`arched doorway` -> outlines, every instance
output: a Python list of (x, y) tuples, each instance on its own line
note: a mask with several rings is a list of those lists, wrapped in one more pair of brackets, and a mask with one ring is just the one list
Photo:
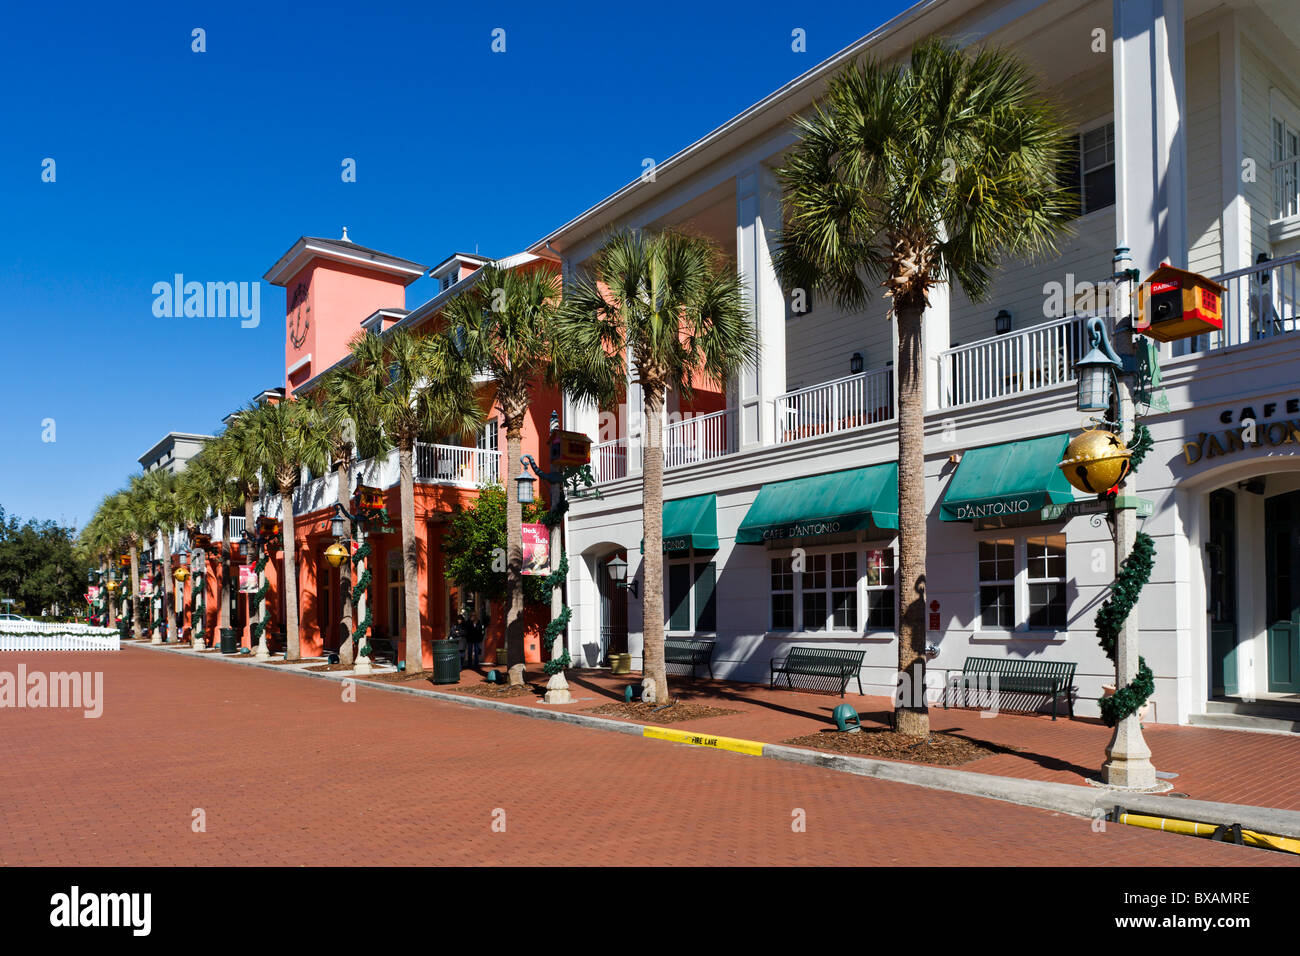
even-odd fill
[(624, 653), (628, 652), (628, 599), (627, 588), (616, 585), (609, 572), (608, 563), (616, 557), (626, 563), (626, 551), (619, 550), (610, 553), (597, 560), (595, 569), (600, 607), (600, 666), (608, 666), (610, 654)]

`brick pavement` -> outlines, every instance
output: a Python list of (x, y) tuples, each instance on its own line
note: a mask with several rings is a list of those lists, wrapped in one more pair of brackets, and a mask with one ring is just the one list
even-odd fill
[[(118, 654), (4, 654), (0, 670), (100, 669), (104, 674), (104, 716), (93, 721), (72, 710), (0, 709), (0, 864), (124, 865), (527, 864), (887, 864), (1284, 865), (1299, 863), (1293, 857), (1112, 825), (1099, 834), (1080, 818), (811, 768), (538, 721), (359, 686), (356, 703), (342, 702), (342, 685), (190, 656), (126, 648)], [(807, 832), (791, 831), (794, 809), (806, 811)], [(196, 807), (206, 813), (206, 833), (190, 830)], [(506, 833), (492, 832), (493, 812), (505, 810)]]

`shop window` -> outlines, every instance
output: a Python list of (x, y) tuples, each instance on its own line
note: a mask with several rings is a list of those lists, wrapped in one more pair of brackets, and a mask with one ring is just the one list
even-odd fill
[(673, 559), (667, 564), (666, 611), (669, 632), (711, 632), (716, 630), (716, 568), (713, 562), (687, 559)]
[(831, 604), (832, 610), (830, 630), (857, 630), (857, 556), (856, 551), (830, 554), (831, 576)]
[(981, 540), (978, 547), (979, 581), (979, 605), (981, 626), (988, 629), (1013, 629), (1015, 622), (1014, 602), (1015, 550), (1015, 541), (1011, 539)]
[(1029, 612), (1028, 622), (1029, 628), (1064, 628), (1066, 621), (1065, 567), (1065, 535), (1058, 534), (1028, 538), (1026, 544)]
[(1031, 629), (1060, 630), (1065, 628), (1067, 612), (1066, 540), (1064, 534), (1040, 534), (1017, 538), (992, 538), (978, 541), (978, 622), (982, 629), (1006, 631)]
[(771, 612), (771, 631), (793, 631), (795, 626), (794, 602), (795, 584), (791, 558), (771, 558), (770, 602)]
[(818, 554), (805, 556), (805, 571), (800, 575), (802, 595), (802, 630), (821, 630), (826, 628), (828, 602), (826, 590), (827, 577), (826, 572), (826, 554)]
[[(894, 630), (896, 614), (895, 579), (892, 549), (862, 551), (856, 550), (804, 554), (801, 570), (795, 571), (792, 557), (773, 557), (769, 563), (769, 588), (770, 630), (775, 631), (857, 631), (863, 622), (867, 629)], [(859, 588), (865, 581), (865, 605)]]
[(894, 552), (892, 548), (866, 551), (865, 579), (864, 584), (866, 604), (866, 626), (868, 630), (894, 630), (896, 626), (896, 609), (894, 559)]

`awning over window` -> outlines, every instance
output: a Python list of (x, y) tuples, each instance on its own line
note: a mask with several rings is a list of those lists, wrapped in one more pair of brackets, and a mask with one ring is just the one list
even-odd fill
[[(688, 498), (665, 501), (663, 507), (663, 551), (687, 551), (692, 548), (703, 550), (717, 550), (718, 544), (716, 510), (716, 494), (707, 494)], [(644, 551), (644, 540), (640, 548)]]
[(767, 541), (818, 536), (870, 528), (896, 529), (898, 525), (898, 471), (896, 462), (773, 483), (764, 484), (741, 524), (736, 537), (737, 544), (761, 544)]
[(1058, 466), (1069, 442), (1069, 434), (1062, 434), (977, 448), (964, 454), (941, 505), (941, 519), (947, 521), (968, 521), (980, 518), (1010, 516), (1037, 512), (1051, 505), (1067, 504), (1073, 500), (1072, 488)]

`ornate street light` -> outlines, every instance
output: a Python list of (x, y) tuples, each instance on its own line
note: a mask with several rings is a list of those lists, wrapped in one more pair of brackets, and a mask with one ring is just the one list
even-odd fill
[(1114, 351), (1106, 334), (1102, 318), (1092, 316), (1086, 324), (1092, 348), (1074, 366), (1078, 382), (1077, 409), (1085, 412), (1104, 411), (1110, 408), (1113, 384), (1117, 375), (1124, 370), (1123, 364)]
[(517, 499), (520, 504), (532, 504), (534, 500), (534, 487), (535, 479), (529, 474), (527, 465), (521, 462), (521, 471), (515, 480), (517, 488)]

